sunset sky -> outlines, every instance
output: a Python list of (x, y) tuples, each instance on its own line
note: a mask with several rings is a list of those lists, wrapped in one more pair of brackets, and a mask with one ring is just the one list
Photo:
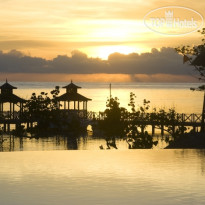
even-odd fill
[[(168, 75), (184, 75), (185, 73), (181, 72), (177, 73), (169, 72), (143, 72), (133, 71), (128, 72), (115, 70), (107, 72), (108, 66), (112, 70), (113, 66), (110, 67), (109, 55), (116, 52), (123, 54), (126, 60), (129, 58), (127, 54), (134, 53), (142, 54), (146, 52), (153, 52), (152, 48), (156, 48), (160, 52), (161, 47), (176, 47), (185, 44), (191, 45), (200, 43), (200, 35), (196, 32), (187, 35), (175, 36), (161, 35), (150, 30), (144, 25), (143, 18), (151, 10), (164, 6), (184, 6), (195, 10), (201, 14), (205, 14), (205, 1), (201, 0), (195, 1), (188, 0), (176, 1), (166, 1), (150, 0), (146, 1), (140, 0), (87, 0), (77, 0), (73, 1), (69, 0), (0, 0), (1, 9), (0, 16), (0, 23), (1, 27), (0, 40), (1, 59), (0, 63), (1, 81), (7, 75), (13, 80), (23, 80), (26, 78), (13, 74), (20, 73), (29, 76), (27, 73), (42, 73), (34, 69), (43, 66), (32, 65), (32, 62), (37, 60), (33, 57), (39, 57), (38, 61), (44, 61), (43, 67), (50, 67), (50, 61), (54, 61), (60, 55), (68, 58), (63, 61), (75, 60), (73, 55), (86, 59), (89, 63), (85, 65), (85, 68), (90, 66), (90, 60), (95, 60), (95, 70), (91, 72), (83, 71), (83, 64), (81, 63), (81, 71), (75, 71), (75, 66), (80, 67), (74, 63), (70, 64), (74, 66), (67, 72), (64, 67), (59, 73), (68, 73), (67, 77), (58, 80), (66, 80), (72, 75), (81, 82), (83, 74), (93, 74), (98, 73), (95, 77), (97, 82), (103, 76), (98, 74), (100, 73), (110, 74), (105, 78), (110, 80), (118, 78), (122, 81), (128, 81), (132, 80), (129, 75), (141, 77), (150, 78), (148, 75), (157, 75), (161, 74)], [(28, 70), (22, 70), (25, 64), (19, 63), (23, 56), (32, 57), (26, 66)], [(40, 76), (46, 81), (46, 73), (51, 74), (59, 72), (49, 70)], [(14, 66), (12, 66), (5, 60), (5, 56), (14, 62)], [(143, 61), (145, 57), (135, 64), (144, 67)], [(18, 58), (18, 71), (16, 67), (16, 60), (12, 60), (11, 57)], [(185, 81), (190, 79), (177, 77)], [(107, 63), (105, 70), (101, 69)], [(130, 69), (126, 63), (125, 69)], [(89, 75), (85, 78), (89, 81)], [(179, 64), (173, 62), (175, 66)], [(30, 79), (35, 78), (30, 75)]]

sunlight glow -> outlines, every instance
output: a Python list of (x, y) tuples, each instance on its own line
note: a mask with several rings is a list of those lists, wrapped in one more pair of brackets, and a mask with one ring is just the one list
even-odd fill
[(107, 60), (110, 54), (117, 52), (118, 53), (125, 54), (136, 53), (140, 54), (144, 52), (150, 52), (150, 48), (147, 48), (142, 45), (108, 45), (107, 46), (91, 47), (85, 49), (81, 49), (82, 51), (86, 53), (90, 56), (94, 57), (98, 57), (104, 60)]
[(96, 50), (98, 50), (98, 54), (100, 58), (105, 59), (107, 59), (109, 55), (116, 52), (124, 54), (127, 54), (135, 52), (136, 53), (141, 53), (141, 50), (134, 47), (126, 46), (102, 46), (104, 47), (100, 47)]

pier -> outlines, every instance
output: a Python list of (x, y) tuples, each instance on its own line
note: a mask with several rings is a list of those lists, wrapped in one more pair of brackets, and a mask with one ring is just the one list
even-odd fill
[[(196, 132), (197, 128), (201, 127), (202, 123), (202, 114), (197, 114), (191, 113), (193, 114), (178, 113), (174, 122), (172, 123), (171, 121), (168, 125), (166, 122), (154, 120), (153, 119), (152, 117), (153, 113), (147, 113), (146, 116), (147, 121), (143, 121), (137, 120), (134, 122), (138, 125), (152, 126), (152, 134), (156, 133), (155, 132), (155, 129), (161, 129), (161, 134), (165, 133), (164, 132), (164, 127), (167, 126), (173, 126), (173, 129), (178, 126), (191, 127), (192, 127), (194, 132)], [(15, 125), (15, 128), (20, 125), (25, 124), (27, 129), (28, 128), (33, 127), (33, 124), (38, 122), (34, 119), (30, 119), (28, 120), (24, 119), (22, 114), (18, 112), (14, 112), (14, 118), (10, 118), (10, 116), (9, 112), (4, 112), (0, 119), (0, 124), (2, 127), (4, 132), (10, 131), (10, 129), (11, 125)], [(106, 116), (105, 116), (103, 112), (92, 112), (86, 111), (87, 116), (86, 117), (85, 112), (80, 111), (76, 110), (77, 111), (70, 110), (70, 114), (78, 116), (79, 120), (83, 122), (86, 122), (87, 125), (91, 125), (95, 124), (99, 121), (104, 121)], [(67, 109), (66, 111), (69, 116), (69, 112)], [(62, 113), (65, 110), (61, 110)]]
[[(188, 127), (192, 127), (194, 132), (196, 132), (198, 128), (202, 126), (202, 114), (197, 114), (191, 113), (193, 114), (178, 113), (177, 112), (176, 117), (173, 122), (169, 122), (169, 124), (162, 120), (157, 120), (153, 119), (153, 114), (155, 113), (146, 113), (146, 119), (148, 120), (144, 121), (137, 120), (134, 122), (138, 125), (152, 126), (152, 134), (156, 133), (155, 132), (155, 129), (161, 129), (161, 133), (163, 136), (164, 132), (164, 127), (167, 126), (172, 126), (173, 128), (173, 132), (175, 131), (175, 127), (179, 126)], [(94, 121), (103, 121), (105, 118), (105, 116), (103, 112), (89, 112), (87, 117), (91, 122)]]

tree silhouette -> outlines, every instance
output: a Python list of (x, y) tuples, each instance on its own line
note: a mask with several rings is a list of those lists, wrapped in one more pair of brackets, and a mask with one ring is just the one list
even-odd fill
[[(183, 46), (176, 48), (176, 51), (184, 56), (184, 63), (188, 62), (190, 64), (188, 65), (194, 66), (196, 73), (197, 71), (197, 76), (199, 80), (204, 82), (205, 80), (205, 28), (204, 28), (200, 31), (201, 30), (197, 31), (202, 35), (202, 43), (199, 45), (192, 46), (192, 47), (188, 45), (187, 46)], [(189, 88), (192, 90), (203, 91), (204, 93), (204, 98), (202, 112), (201, 131), (201, 132), (205, 132), (205, 124), (204, 126), (205, 120), (205, 85), (204, 85), (197, 88)]]

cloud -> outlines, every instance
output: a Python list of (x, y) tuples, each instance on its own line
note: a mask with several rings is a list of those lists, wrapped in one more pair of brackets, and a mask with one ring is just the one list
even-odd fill
[(60, 55), (55, 58), (51, 60), (47, 60), (43, 58), (27, 56), (21, 52), (16, 50), (12, 50), (6, 53), (0, 52), (0, 73), (28, 73), (57, 74), (97, 74), (101, 73), (110, 74), (125, 74), (133, 76), (138, 74), (151, 75), (159, 74), (174, 75), (188, 75), (192, 69), (187, 65), (182, 64), (182, 56), (176, 53), (173, 48), (166, 48), (164, 47), (159, 50), (153, 48), (150, 53), (144, 53), (140, 54), (134, 53), (127, 54), (114, 53), (109, 56), (107, 60), (103, 60), (99, 58), (89, 58), (86, 54), (76, 50), (71, 53), (71, 56), (64, 55)]

